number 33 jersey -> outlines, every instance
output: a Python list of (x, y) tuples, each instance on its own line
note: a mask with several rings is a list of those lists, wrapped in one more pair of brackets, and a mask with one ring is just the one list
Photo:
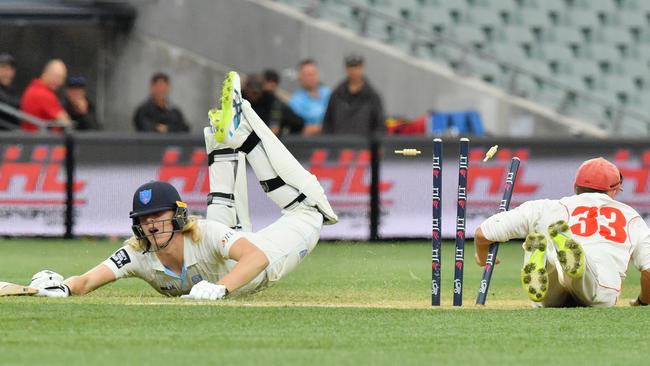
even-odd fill
[(536, 231), (546, 234), (548, 240), (551, 244), (547, 229), (550, 224), (559, 220), (566, 220), (569, 224), (571, 233), (576, 240), (582, 244), (590, 264), (616, 272), (624, 279), (630, 259), (640, 271), (650, 269), (650, 230), (644, 220), (633, 208), (602, 193), (585, 193), (556, 200), (541, 200), (529, 201), (510, 211), (494, 215), (481, 224), (481, 229), (486, 238), (499, 243), (516, 238), (524, 238), (527, 234)]

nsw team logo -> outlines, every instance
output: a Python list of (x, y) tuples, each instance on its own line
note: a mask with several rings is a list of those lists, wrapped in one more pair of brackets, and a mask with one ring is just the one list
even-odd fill
[(141, 203), (145, 205), (149, 203), (151, 200), (152, 194), (152, 190), (150, 189), (145, 189), (147, 190), (140, 191), (139, 194), (139, 199)]
[(191, 277), (191, 280), (193, 284), (196, 284), (202, 281), (203, 279), (201, 275), (199, 274), (198, 274)]

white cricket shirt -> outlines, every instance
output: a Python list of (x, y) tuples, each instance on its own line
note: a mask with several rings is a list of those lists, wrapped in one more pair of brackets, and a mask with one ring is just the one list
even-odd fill
[(550, 224), (559, 220), (567, 220), (573, 237), (582, 244), (590, 264), (599, 268), (603, 276), (599, 280), (603, 286), (620, 289), (621, 281), (625, 276), (630, 258), (639, 270), (650, 269), (650, 230), (640, 215), (631, 207), (615, 200), (603, 193), (584, 193), (555, 200), (541, 200), (529, 201), (512, 210), (494, 215), (481, 224), (481, 230), (487, 239), (497, 242), (502, 242), (517, 238), (525, 238), (530, 232), (537, 231), (545, 234), (551, 244), (547, 229)]
[[(155, 253), (146, 253), (138, 252), (128, 245), (124, 246), (103, 262), (115, 275), (117, 279), (132, 277), (141, 278), (152, 286), (155, 290), (164, 295), (171, 296), (178, 296), (189, 293), (193, 285), (203, 280), (215, 283), (225, 276), (232, 268), (236, 262), (229, 260), (229, 251), (234, 242), (243, 237), (243, 233), (234, 230), (216, 221), (201, 219), (197, 221), (201, 231), (202, 239), (199, 243), (193, 243), (188, 236), (184, 236), (184, 262), (182, 274), (177, 274), (166, 268), (159, 260)], [(265, 284), (267, 275), (263, 271), (258, 277), (237, 291), (239, 293), (251, 291)]]

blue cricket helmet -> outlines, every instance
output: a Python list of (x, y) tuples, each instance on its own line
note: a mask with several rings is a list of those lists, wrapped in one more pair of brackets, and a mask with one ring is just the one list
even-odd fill
[(151, 181), (139, 187), (134, 194), (132, 210), (129, 215), (130, 218), (134, 218), (149, 214), (167, 210), (174, 210), (179, 207), (179, 202), (182, 202), (180, 195), (174, 186), (166, 182), (158, 181)]
[(133, 224), (132, 228), (137, 238), (144, 238), (145, 234), (139, 222), (140, 217), (146, 215), (168, 210), (175, 211), (172, 221), (174, 231), (181, 230), (187, 222), (188, 217), (187, 210), (187, 206), (181, 199), (180, 195), (174, 186), (166, 182), (158, 181), (152, 181), (140, 186), (134, 194), (132, 210), (128, 216), (133, 219)]

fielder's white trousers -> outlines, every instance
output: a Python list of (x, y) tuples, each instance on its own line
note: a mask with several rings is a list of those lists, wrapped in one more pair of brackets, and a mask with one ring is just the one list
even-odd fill
[[(549, 248), (547, 255), (548, 260), (546, 268), (548, 272), (549, 280), (547, 295), (543, 301), (539, 302), (531, 302), (534, 307), (554, 307), (577, 306), (602, 307), (610, 307), (615, 305), (618, 299), (620, 292), (620, 285), (616, 288), (606, 285), (615, 282), (607, 280), (619, 274), (613, 273), (611, 269), (598, 265), (599, 263), (592, 257), (587, 249), (585, 249), (586, 266), (585, 271), (582, 277), (578, 279), (571, 278), (563, 273), (559, 262), (555, 253), (554, 248)], [(531, 255), (531, 252), (525, 252), (524, 265), (527, 263)]]

